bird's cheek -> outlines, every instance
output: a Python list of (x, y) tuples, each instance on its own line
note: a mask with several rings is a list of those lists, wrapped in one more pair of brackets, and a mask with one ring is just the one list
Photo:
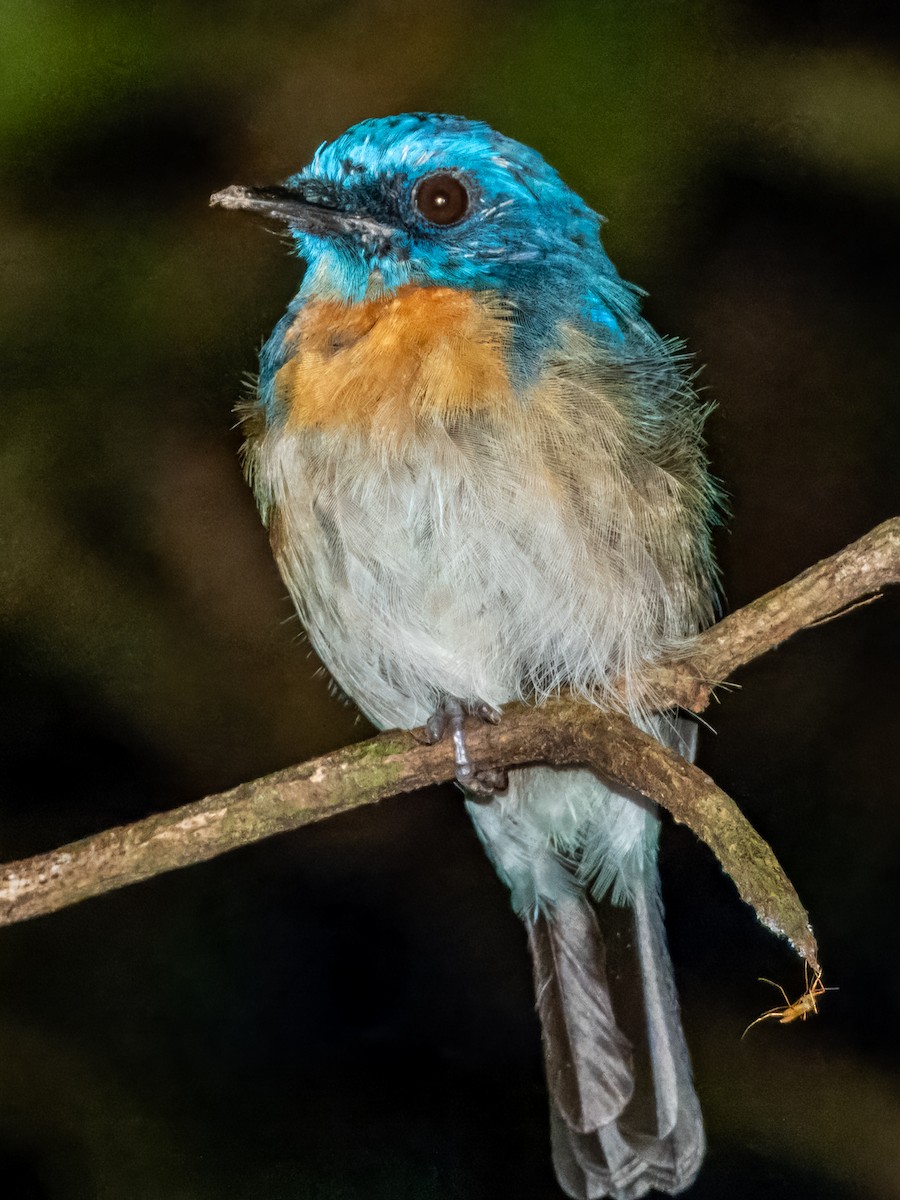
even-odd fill
[(413, 277), (409, 255), (392, 253), (378, 258), (371, 265), (370, 277), (367, 295), (371, 296), (377, 294), (376, 285), (380, 282), (382, 291), (393, 291), (407, 284)]
[(347, 303), (352, 303), (362, 300), (367, 294), (372, 267), (358, 250), (341, 242), (309, 237), (308, 246), (303, 256), (308, 264), (301, 288), (301, 295), (308, 299), (324, 299)]
[(424, 250), (418, 249), (413, 251), (410, 257), (410, 277), (424, 284), (453, 287), (467, 286), (470, 276), (470, 264), (465, 255), (454, 248), (434, 248), (430, 247)]

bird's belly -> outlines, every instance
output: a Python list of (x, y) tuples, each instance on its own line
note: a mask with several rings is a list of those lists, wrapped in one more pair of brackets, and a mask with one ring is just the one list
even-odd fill
[(258, 455), (256, 471), (265, 475), (277, 510), (271, 531), (280, 568), (316, 651), (339, 684), (379, 726), (413, 726), (427, 719), (442, 694), (499, 705), (518, 695), (545, 694), (566, 683), (599, 689), (630, 661), (653, 654), (641, 606), (646, 604), (647, 580), (639, 562), (629, 565), (615, 548), (599, 552), (562, 489), (527, 461), (528, 445), (511, 438), (473, 443), (451, 437), (443, 426), (394, 457), (376, 454), (370, 439), (333, 432), (271, 434)]
[[(519, 691), (514, 612), (521, 606), (524, 564), (514, 572), (518, 586), (507, 587), (505, 562), (515, 552), (499, 543), (493, 522), (462, 497), (459, 484), (432, 468), (414, 478), (403, 471), (384, 471), (371, 464), (360, 468), (350, 486), (313, 484), (312, 494), (294, 486), (287, 506), (280, 507), (276, 551), (283, 575), (317, 652), (338, 683), (377, 725), (407, 727), (423, 723), (434, 710), (442, 694), (501, 705)], [(350, 467), (344, 456), (341, 474)]]

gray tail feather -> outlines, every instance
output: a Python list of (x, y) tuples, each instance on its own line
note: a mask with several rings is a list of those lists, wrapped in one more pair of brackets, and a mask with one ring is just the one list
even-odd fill
[[(527, 922), (551, 1100), (551, 1124), (554, 1164), (562, 1187), (573, 1200), (632, 1200), (655, 1188), (673, 1195), (689, 1187), (697, 1174), (705, 1146), (701, 1116), (682, 1030), (654, 869), (654, 880), (637, 885), (630, 909), (606, 907), (613, 922), (609, 961), (597, 914), (586, 895), (565, 897)], [(642, 994), (640, 1007), (627, 995), (629, 988)]]

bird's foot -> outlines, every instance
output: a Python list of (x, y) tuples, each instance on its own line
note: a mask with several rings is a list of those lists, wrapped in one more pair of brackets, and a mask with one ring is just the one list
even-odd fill
[(505, 791), (508, 785), (508, 777), (505, 770), (492, 768), (480, 769), (469, 758), (465, 732), (465, 720), (467, 713), (475, 716), (482, 722), (497, 725), (501, 719), (500, 711), (483, 702), (465, 706), (458, 699), (446, 697), (426, 722), (429, 744), (436, 744), (449, 734), (453, 743), (456, 768), (456, 780), (477, 799), (488, 800), (499, 792)]

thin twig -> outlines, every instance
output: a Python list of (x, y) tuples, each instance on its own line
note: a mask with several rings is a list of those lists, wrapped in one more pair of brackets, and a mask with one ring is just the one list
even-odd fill
[(874, 596), (889, 585), (900, 583), (900, 516), (886, 521), (834, 555), (815, 564), (797, 577), (731, 614), (699, 636), (688, 657), (678, 662), (661, 663), (648, 677), (649, 687), (671, 702), (700, 713), (709, 702), (710, 692), (741, 666), (783, 643), (792, 635), (831, 616), (869, 596)]

